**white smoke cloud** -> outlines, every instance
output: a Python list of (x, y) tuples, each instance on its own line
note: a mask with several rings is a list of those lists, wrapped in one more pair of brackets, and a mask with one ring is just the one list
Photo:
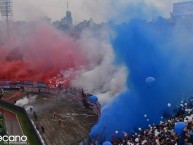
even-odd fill
[(107, 33), (105, 31), (101, 32), (100, 36), (96, 38), (92, 32), (87, 31), (82, 34), (80, 41), (79, 39), (80, 46), (81, 44), (82, 46), (82, 51), (86, 53), (87, 54), (86, 56), (89, 63), (89, 67), (85, 69), (86, 68), (83, 68), (79, 71), (77, 76), (76, 77), (72, 82), (72, 86), (76, 87), (80, 87), (98, 96), (100, 102), (106, 102), (114, 96), (121, 91), (125, 89), (125, 83), (127, 76), (127, 69), (123, 66), (117, 66), (114, 62), (115, 57), (114, 54), (112, 47), (109, 42)]
[(17, 101), (16, 101), (15, 105), (22, 107), (27, 104), (29, 103), (29, 99), (26, 97), (25, 97), (21, 99)]
[(27, 105), (31, 103), (34, 103), (36, 99), (37, 96), (36, 95), (32, 96), (34, 95), (28, 95), (30, 96), (26, 96), (21, 99), (17, 100), (15, 104), (16, 105), (21, 107), (25, 107), (25, 105)]

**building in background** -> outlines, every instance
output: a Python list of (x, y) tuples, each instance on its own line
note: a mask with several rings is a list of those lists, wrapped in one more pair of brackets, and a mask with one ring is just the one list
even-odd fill
[(66, 16), (65, 16), (60, 20), (53, 22), (53, 24), (56, 28), (66, 31), (72, 30), (73, 26), (73, 22), (72, 15), (71, 11), (69, 11), (68, 4), (67, 2), (67, 7)]
[(193, 1), (186, 1), (188, 2), (184, 2), (174, 3), (173, 6), (173, 12), (171, 14), (171, 19), (175, 22), (193, 22)]
[(72, 29), (73, 28), (73, 24), (72, 15), (70, 11), (68, 9), (66, 12), (66, 16), (61, 19), (61, 24), (64, 29)]

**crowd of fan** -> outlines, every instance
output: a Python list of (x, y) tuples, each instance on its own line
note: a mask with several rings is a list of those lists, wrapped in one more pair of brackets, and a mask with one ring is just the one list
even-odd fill
[[(175, 114), (172, 115), (168, 120), (163, 122), (161, 121), (159, 125), (149, 125), (149, 128), (145, 129), (143, 129), (139, 128), (139, 132), (134, 134), (126, 134), (125, 137), (121, 137), (117, 139), (114, 139), (112, 142), (113, 145), (193, 145), (193, 98), (190, 98), (186, 101), (181, 101), (180, 107), (176, 110), (175, 109)], [(187, 124), (183, 131), (180, 135), (177, 135), (174, 131), (174, 127), (176, 122), (184, 122)]]
[[(154, 125), (156, 124), (150, 125), (149, 126), (149, 127), (145, 129), (138, 128), (138, 129), (137, 133), (128, 134), (124, 132), (122, 136), (118, 138), (116, 137), (116, 133), (118, 136), (118, 131), (115, 131), (115, 134), (112, 135), (112, 142), (111, 140), (112, 145), (193, 145), (193, 97), (189, 98), (189, 99), (181, 101), (181, 103), (177, 109), (173, 110), (172, 109), (172, 114), (167, 115), (167, 114), (163, 115), (163, 117), (161, 117), (163, 121), (160, 121), (160, 124)], [(177, 134), (174, 130), (175, 124), (179, 122), (183, 122), (187, 125), (186, 126), (182, 132), (180, 133), (182, 134)], [(99, 143), (94, 142), (91, 138), (89, 145), (98, 145)]]

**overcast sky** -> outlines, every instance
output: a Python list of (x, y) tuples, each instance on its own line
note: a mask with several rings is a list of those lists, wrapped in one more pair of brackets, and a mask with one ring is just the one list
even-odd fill
[[(126, 9), (129, 4), (133, 1), (134, 3), (137, 1), (146, 1), (144, 2), (155, 6), (159, 9), (162, 16), (169, 17), (169, 15), (172, 10), (172, 3), (175, 2), (184, 1), (188, 1), (186, 0), (68, 0), (69, 2), (69, 8), (72, 12), (74, 23), (80, 22), (81, 21), (85, 19), (88, 19), (93, 18), (94, 21), (98, 22), (105, 21), (109, 19), (114, 16), (118, 16), (119, 11)], [(37, 17), (47, 16), (51, 18), (52, 20), (56, 20), (61, 19), (65, 14), (66, 9), (67, 11), (67, 0), (13, 0), (13, 5), (14, 15), (12, 19), (15, 20), (33, 20), (39, 18)]]

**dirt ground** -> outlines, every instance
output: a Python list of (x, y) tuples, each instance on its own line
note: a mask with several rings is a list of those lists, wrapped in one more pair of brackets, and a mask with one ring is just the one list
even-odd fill
[[(29, 115), (36, 125), (45, 142), (46, 145), (78, 145), (89, 133), (93, 125), (97, 122), (98, 118), (96, 114), (90, 109), (85, 109), (82, 104), (80, 94), (80, 92), (72, 89), (65, 90), (65, 89), (51, 95), (45, 94), (34, 93), (30, 93), (22, 92), (22, 96), (28, 96), (29, 100), (31, 96), (33, 96), (33, 100), (24, 105)], [(14, 91), (5, 91), (5, 96), (8, 97), (16, 92)], [(29, 110), (30, 106), (34, 108)], [(35, 98), (34, 100), (34, 96), (36, 96)], [(42, 127), (44, 128), (42, 131)], [(11, 101), (14, 102), (15, 100)]]

